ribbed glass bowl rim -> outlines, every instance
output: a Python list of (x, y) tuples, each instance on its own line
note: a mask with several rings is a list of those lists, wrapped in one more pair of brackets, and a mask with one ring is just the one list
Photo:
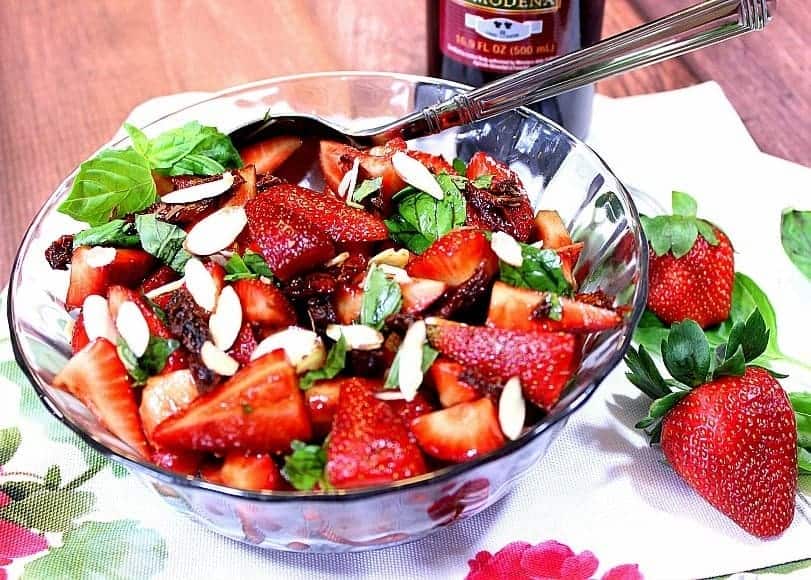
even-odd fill
[[(148, 472), (150, 476), (169, 484), (203, 490), (237, 498), (265, 502), (286, 502), (302, 500), (321, 502), (351, 500), (416, 489), (431, 484), (446, 482), (486, 464), (497, 461), (532, 442), (555, 424), (565, 419), (584, 404), (593, 394), (605, 378), (622, 359), (630, 344), (633, 332), (627, 334), (620, 349), (613, 351), (605, 368), (565, 409), (556, 409), (550, 419), (545, 418), (516, 440), (510, 441), (498, 450), (466, 462), (445, 467), (420, 476), (387, 484), (352, 490), (306, 491), (249, 491), (218, 484), (164, 470), (146, 461), (136, 461), (120, 455), (96, 440), (60, 412), (46, 392), (47, 386), (29, 364), (15, 331), (14, 295), (24, 256), (28, 256), (31, 233), (47, 214), (54, 210), (58, 199), (57, 194), (78, 172), (78, 165), (60, 184), (37, 213), (25, 233), (14, 260), (8, 293), (7, 307), (11, 342), (15, 358), (46, 408), (59, 420), (79, 436), (83, 441), (108, 459), (114, 460), (133, 470)], [(147, 127), (194, 107), (226, 97), (234, 97), (240, 93), (282, 83), (303, 80), (349, 77), (357, 79), (372, 77), (408, 82), (412, 84), (425, 83), (466, 90), (471, 86), (426, 76), (374, 71), (333, 71), (273, 77), (230, 87), (153, 120)], [(636, 225), (632, 232), (640, 249), (647, 246), (636, 207), (625, 187), (597, 153), (558, 124), (527, 108), (521, 108), (519, 112), (530, 117), (534, 117), (558, 130), (578, 144), (594, 163), (614, 178), (619, 187), (615, 194), (621, 198), (629, 210), (628, 221)], [(640, 252), (638, 289), (628, 320), (631, 331), (636, 328), (645, 308), (648, 279), (648, 252)], [(125, 142), (128, 137), (109, 141), (97, 151)]]

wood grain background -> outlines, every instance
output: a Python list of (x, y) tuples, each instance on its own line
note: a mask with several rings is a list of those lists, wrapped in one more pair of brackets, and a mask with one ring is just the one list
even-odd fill
[[(310, 71), (359, 69), (425, 73), (425, 0), (241, 0), (235, 1), (187, 0), (0, 0), (0, 160), (2, 228), (0, 235), (0, 280), (5, 280), (21, 236), (39, 206), (64, 176), (109, 138), (136, 104), (155, 96), (190, 90), (214, 90), (271, 76)], [(720, 82), (763, 150), (811, 166), (811, 47), (811, 17), (804, 2), (782, 0), (778, 19), (767, 31), (664, 64), (601, 83), (598, 90), (608, 95), (621, 96), (678, 88), (712, 78)], [(604, 34), (611, 34), (689, 4), (690, 0), (608, 0)]]

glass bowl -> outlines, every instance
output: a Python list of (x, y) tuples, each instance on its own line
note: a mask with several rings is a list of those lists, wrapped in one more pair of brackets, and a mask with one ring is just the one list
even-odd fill
[[(216, 532), (241, 541), (271, 549), (318, 552), (358, 551), (391, 546), (421, 538), (440, 528), (475, 515), (503, 497), (544, 454), (564, 426), (569, 415), (583, 405), (624, 354), (644, 307), (647, 288), (647, 247), (635, 206), (622, 184), (591, 149), (557, 125), (529, 110), (521, 110), (418, 141), (417, 148), (465, 159), (480, 149), (508, 162), (523, 179), (535, 207), (556, 208), (570, 225), (574, 240), (586, 242), (575, 272), (585, 292), (601, 290), (614, 298), (625, 314), (621, 328), (589, 336), (583, 343), (580, 367), (561, 400), (541, 421), (494, 453), (416, 478), (366, 489), (325, 492), (248, 492), (161, 470), (142, 460), (122, 442), (105, 430), (82, 404), (50, 384), (70, 355), (68, 331), (71, 319), (63, 304), (69, 277), (63, 272), (50, 270), (43, 251), (58, 235), (78, 231), (82, 225), (55, 211), (71, 186), (76, 170), (62, 182), (37, 215), (23, 238), (13, 269), (8, 304), (14, 354), (47, 408), (92, 447), (126, 467), (174, 508)], [(230, 89), (157, 120), (144, 129), (151, 136), (194, 119), (228, 132), (271, 113), (294, 111), (322, 116), (352, 127), (374, 125), (444, 99), (466, 87), (435, 79), (395, 74), (331, 73), (272, 79)], [(125, 139), (106, 146), (126, 145)]]

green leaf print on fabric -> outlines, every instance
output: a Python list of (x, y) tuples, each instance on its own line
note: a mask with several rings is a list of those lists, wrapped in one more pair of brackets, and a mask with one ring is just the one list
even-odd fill
[(163, 569), (168, 554), (165, 542), (154, 530), (141, 527), (135, 520), (122, 520), (110, 522), (85, 522), (77, 528), (64, 534), (62, 547), (52, 549), (45, 555), (26, 564), (22, 580), (49, 580), (57, 577), (63, 580), (86, 580), (90, 579), (123, 580), (152, 577)]

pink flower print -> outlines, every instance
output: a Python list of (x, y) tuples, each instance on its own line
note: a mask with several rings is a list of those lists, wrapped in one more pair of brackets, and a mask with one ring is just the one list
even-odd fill
[(48, 548), (47, 540), (42, 536), (11, 522), (0, 520), (0, 559), (13, 559), (35, 554)]
[[(473, 559), (468, 562), (470, 570), (465, 580), (589, 580), (595, 577), (599, 564), (597, 557), (588, 550), (576, 555), (569, 546), (553, 540), (534, 545), (524, 542), (512, 542), (494, 554), (487, 551), (480, 551)], [(643, 577), (636, 564), (626, 564), (610, 569), (601, 580), (642, 580)]]

